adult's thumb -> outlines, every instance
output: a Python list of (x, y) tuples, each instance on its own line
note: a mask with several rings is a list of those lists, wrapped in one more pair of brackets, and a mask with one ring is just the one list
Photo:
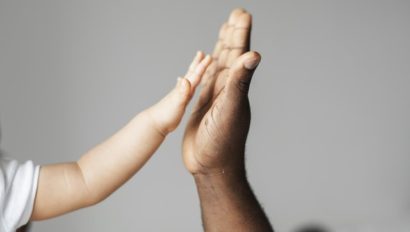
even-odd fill
[(229, 97), (240, 97), (247, 96), (252, 78), (254, 72), (261, 60), (260, 54), (254, 51), (250, 51), (238, 57), (230, 69), (226, 87), (228, 92)]

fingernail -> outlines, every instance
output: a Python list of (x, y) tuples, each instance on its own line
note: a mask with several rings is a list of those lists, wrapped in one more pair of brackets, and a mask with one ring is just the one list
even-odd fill
[(203, 52), (199, 50), (199, 52), (198, 50), (195, 56), (196, 59), (200, 59), (199, 58), (203, 53)]
[(259, 64), (260, 60), (261, 59), (257, 58), (255, 59), (251, 59), (244, 62), (244, 67), (249, 70), (251, 70), (255, 69), (258, 64)]

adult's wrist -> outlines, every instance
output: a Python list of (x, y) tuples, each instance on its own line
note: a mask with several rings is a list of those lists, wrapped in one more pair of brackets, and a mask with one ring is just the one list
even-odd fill
[(228, 168), (225, 168), (211, 171), (207, 172), (202, 172), (194, 173), (193, 176), (195, 181), (197, 185), (209, 185), (216, 186), (220, 185), (233, 187), (244, 184), (245, 184), (249, 183), (247, 181), (246, 172), (244, 167), (232, 167)]

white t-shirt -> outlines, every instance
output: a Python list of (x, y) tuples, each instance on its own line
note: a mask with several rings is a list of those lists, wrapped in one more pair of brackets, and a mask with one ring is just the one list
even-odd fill
[(19, 163), (15, 160), (4, 157), (0, 154), (0, 232), (14, 232), (20, 227), (28, 223), (32, 212), (36, 193), (39, 173), (39, 166), (35, 166), (32, 161), (27, 161), (23, 163)]

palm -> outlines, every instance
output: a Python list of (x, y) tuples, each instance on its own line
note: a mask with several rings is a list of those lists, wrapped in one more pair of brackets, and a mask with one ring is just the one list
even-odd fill
[[(185, 165), (190, 172), (195, 173), (205, 170), (214, 170), (223, 171), (224, 165), (230, 159), (230, 155), (234, 155), (238, 152), (242, 152), (249, 127), (250, 116), (249, 105), (247, 99), (239, 104), (235, 99), (229, 98), (225, 87), (230, 80), (230, 69), (238, 57), (249, 50), (249, 46), (251, 22), (251, 15), (241, 9), (237, 9), (232, 12), (230, 16), (229, 21), (222, 26), (219, 34), (219, 38), (212, 56), (213, 60), (206, 73), (202, 81), (203, 87), (198, 101), (194, 108), (186, 129), (183, 144), (183, 153)], [(243, 146), (236, 146), (239, 144), (243, 144)]]

